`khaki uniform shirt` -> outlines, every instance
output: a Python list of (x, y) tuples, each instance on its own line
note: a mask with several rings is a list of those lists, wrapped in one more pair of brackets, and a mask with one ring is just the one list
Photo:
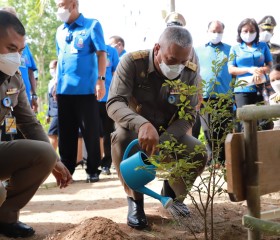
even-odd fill
[[(152, 123), (159, 132), (159, 128), (163, 127), (176, 138), (178, 138), (186, 134), (187, 130), (192, 127), (195, 119), (195, 111), (194, 109), (198, 102), (197, 94), (189, 97), (191, 109), (186, 109), (186, 112), (192, 114), (192, 119), (187, 121), (178, 117), (178, 108), (175, 104), (180, 102), (178, 97), (175, 103), (171, 104), (168, 99), (173, 90), (162, 86), (166, 79), (156, 71), (153, 61), (153, 50), (146, 50), (126, 54), (120, 62), (115, 73), (110, 87), (107, 105), (107, 111), (109, 116), (115, 121), (117, 125), (138, 133), (140, 126), (147, 122)], [(181, 81), (189, 85), (193, 85), (197, 86), (199, 75), (197, 72), (198, 67), (195, 63), (188, 62), (187, 66), (183, 70), (180, 77)]]
[[(23, 81), (20, 74), (18, 73), (11, 77), (0, 73), (0, 85), (0, 123), (2, 124), (4, 120), (6, 115), (10, 114), (11, 108), (3, 106), (3, 99), (8, 96), (11, 100), (11, 102), (13, 109), (12, 114), (16, 119), (17, 128), (21, 131), (25, 138), (35, 140), (39, 140), (49, 142), (48, 138), (43, 128), (37, 119), (32, 109), (31, 108), (26, 95), (25, 88)], [(11, 94), (7, 94), (9, 89), (13, 89), (15, 93)]]
[(273, 60), (273, 64), (279, 64), (280, 62), (280, 45), (272, 43), (269, 44), (271, 55), (272, 53)]

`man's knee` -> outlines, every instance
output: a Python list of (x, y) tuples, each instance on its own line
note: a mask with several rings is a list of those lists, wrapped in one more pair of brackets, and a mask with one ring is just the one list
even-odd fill
[(40, 142), (40, 154), (39, 159), (41, 160), (40, 163), (46, 167), (48, 169), (52, 169), (56, 163), (57, 161), (58, 156), (55, 151), (51, 144), (50, 144), (46, 142)]
[(6, 199), (6, 197), (7, 193), (5, 188), (2, 182), (0, 180), (0, 207)]

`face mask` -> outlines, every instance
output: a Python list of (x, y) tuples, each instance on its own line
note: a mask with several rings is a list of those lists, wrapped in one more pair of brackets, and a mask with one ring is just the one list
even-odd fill
[(71, 14), (69, 10), (70, 9), (58, 8), (58, 10), (56, 14), (58, 19), (62, 21), (63, 22), (67, 22), (69, 19)]
[(56, 70), (54, 69), (50, 69), (50, 74), (54, 79), (56, 72)]
[(11, 76), (15, 75), (16, 72), (21, 64), (21, 55), (17, 52), (13, 52), (15, 53), (0, 54), (0, 71), (1, 71), (7, 75)]
[(159, 62), (159, 66), (164, 76), (165, 76), (169, 79), (173, 79), (179, 76), (182, 71), (183, 70), (185, 66), (181, 64), (172, 65), (168, 65), (166, 64), (162, 61), (160, 64)]
[(264, 31), (260, 33), (259, 41), (262, 42), (269, 42), (272, 36), (272, 33), (271, 33), (267, 31)]
[(272, 82), (271, 81), (271, 85), (273, 89), (276, 93), (280, 93), (280, 80), (276, 80)]
[(246, 43), (250, 43), (254, 41), (256, 37), (257, 33), (255, 32), (253, 33), (241, 33), (240, 36), (242, 40)]
[(213, 44), (217, 44), (221, 42), (223, 35), (222, 33), (218, 33), (208, 32), (209, 43), (210, 42)]

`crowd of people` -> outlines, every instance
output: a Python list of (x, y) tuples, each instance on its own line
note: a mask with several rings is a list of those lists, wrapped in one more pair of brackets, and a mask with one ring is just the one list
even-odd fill
[[(224, 141), (215, 160), (213, 150), (217, 144), (216, 138), (220, 141), (234, 119), (235, 109), (248, 104), (280, 104), (280, 67), (279, 46), (270, 42), (276, 22), (273, 16), (266, 16), (258, 22), (252, 18), (247, 18), (241, 21), (237, 28), (237, 45), (231, 46), (221, 40), (226, 27), (220, 20), (214, 20), (209, 23), (207, 29), (208, 37), (204, 45), (194, 48), (191, 34), (185, 26), (186, 22), (181, 14), (173, 12), (166, 17), (166, 27), (152, 49), (126, 52), (124, 39), (116, 35), (109, 38), (106, 45), (101, 23), (96, 19), (87, 18), (79, 13), (79, 0), (56, 0), (57, 16), (63, 23), (58, 28), (55, 36), (57, 57), (50, 62), (49, 67), (51, 78), (48, 88), (49, 108), (47, 118), (50, 127), (47, 134), (36, 118), (37, 106), (36, 84), (34, 73), (37, 69), (36, 65), (25, 39), (25, 29), (12, 7), (4, 7), (0, 12), (0, 93), (1, 99), (0, 110), (1, 131), (0, 152), (0, 233), (10, 237), (29, 237), (35, 233), (33, 228), (19, 221), (20, 210), (30, 201), (40, 185), (52, 171), (60, 187), (66, 187), (73, 181), (72, 177), (78, 164), (86, 164), (87, 183), (94, 183), (100, 181), (100, 174), (111, 174), (110, 169), (113, 163), (127, 196), (128, 208), (127, 223), (130, 227), (141, 229), (147, 227), (148, 221), (145, 214), (143, 194), (131, 189), (126, 183), (120, 171), (120, 165), (126, 148), (132, 140), (138, 139), (140, 145), (131, 152), (141, 149), (150, 157), (158, 152), (158, 144), (170, 139), (171, 134), (179, 144), (185, 145), (188, 153), (192, 153), (197, 146), (204, 146), (198, 139), (201, 128), (206, 140), (205, 154), (198, 152), (190, 160), (199, 163), (193, 171), (190, 179), (187, 172), (173, 181), (164, 180), (161, 194), (182, 203), (182, 211), (189, 215), (188, 207), (183, 204), (189, 188), (205, 167), (213, 161), (217, 161), (222, 167), (225, 163)], [(164, 84), (166, 80), (178, 80), (190, 87), (196, 87), (196, 92), (188, 97), (189, 105), (184, 110), (190, 117), (180, 119), (178, 107), (180, 100), (178, 90)], [(223, 94), (232, 94), (233, 99), (229, 99), (221, 125), (211, 118), (211, 114), (204, 109), (209, 101), (215, 109)], [(217, 72), (213, 71), (213, 61), (225, 62)], [(279, 129), (279, 119), (275, 121), (265, 129)], [(235, 131), (242, 131), (242, 125), (238, 124)], [(220, 131), (210, 131), (219, 125)], [(21, 137), (14, 139), (15, 133), (20, 133)]]

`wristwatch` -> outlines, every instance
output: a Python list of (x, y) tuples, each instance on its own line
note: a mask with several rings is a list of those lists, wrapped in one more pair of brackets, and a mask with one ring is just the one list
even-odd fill
[(37, 100), (38, 98), (37, 94), (32, 94), (31, 97), (32, 100)]
[(103, 80), (104, 82), (106, 78), (103, 76), (98, 76), (98, 80)]

